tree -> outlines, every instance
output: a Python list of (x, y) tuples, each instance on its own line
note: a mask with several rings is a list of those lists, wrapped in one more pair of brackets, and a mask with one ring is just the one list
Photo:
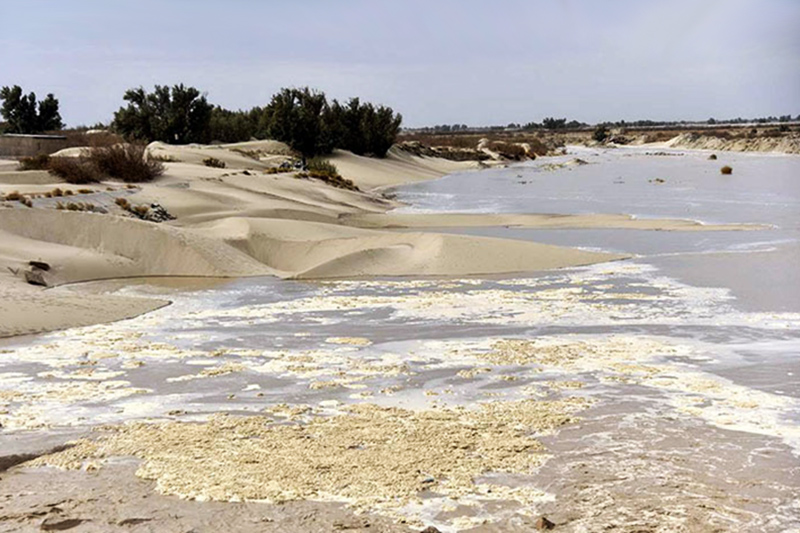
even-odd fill
[(601, 124), (594, 129), (593, 135), (593, 139), (598, 142), (603, 143), (608, 137), (609, 133), (608, 129), (605, 125)]
[(555, 118), (550, 117), (543, 119), (542, 124), (545, 129), (552, 130), (564, 129), (566, 126), (566, 118), (557, 119)]
[(59, 111), (59, 102), (51, 92), (44, 100), (37, 102), (35, 92), (24, 96), (20, 86), (16, 85), (12, 87), (1, 87), (0, 92), (0, 98), (3, 102), (0, 112), (7, 123), (5, 130), (9, 133), (31, 134), (60, 129), (64, 127)]
[[(362, 104), (359, 98), (351, 98), (344, 107), (335, 99), (326, 118), (329, 124), (328, 130), (333, 134), (335, 146), (352, 152), (359, 155), (368, 155), (383, 158), (395, 142), (402, 122), (402, 116), (386, 106), (375, 106), (370, 103)], [(450, 132), (451, 126), (445, 126)]]
[(301, 154), (304, 159), (318, 155), (327, 154), (331, 152), (334, 146), (334, 139), (328, 118), (330, 111), (324, 92), (313, 91), (306, 87), (301, 89), (291, 88), (285, 88), (273, 96), (265, 111), (269, 118), (268, 134), (272, 138), (286, 143)]
[(156, 85), (153, 93), (149, 93), (141, 87), (126, 91), (123, 99), (128, 102), (127, 107), (122, 107), (115, 113), (112, 128), (128, 138), (149, 141), (161, 141), (172, 144), (205, 143), (210, 141), (210, 126), (213, 107), (198, 89), (180, 84), (172, 87)]

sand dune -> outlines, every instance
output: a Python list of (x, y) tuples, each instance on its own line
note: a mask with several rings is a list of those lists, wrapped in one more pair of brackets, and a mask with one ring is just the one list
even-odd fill
[[(512, 240), (391, 230), (462, 226), (509, 226), (563, 228), (588, 227), (682, 230), (755, 229), (749, 226), (704, 226), (688, 220), (638, 220), (626, 215), (415, 215), (387, 213), (398, 205), (380, 195), (375, 189), (473, 168), (474, 163), (462, 163), (416, 156), (393, 148), (386, 159), (378, 160), (338, 151), (331, 158), (343, 176), (353, 180), (362, 191), (337, 189), (319, 180), (298, 177), (295, 173), (268, 174), (262, 171), (289, 159), (287, 146), (271, 140), (220, 146), (171, 146), (153, 142), (147, 150), (167, 160), (165, 176), (131, 190), (113, 181), (92, 186), (99, 193), (83, 196), (109, 212), (105, 214), (54, 210), (56, 199), (37, 199), (32, 210), (16, 202), (0, 202), (0, 337), (129, 317), (165, 305), (163, 301), (110, 294), (85, 295), (65, 288), (45, 289), (26, 284), (22, 276), (30, 260), (47, 261), (53, 268), (44, 275), (50, 286), (100, 279), (160, 276), (231, 277), (268, 275), (286, 278), (338, 278), (372, 276), (452, 276), (511, 273), (583, 265), (626, 257)], [(5, 166), (0, 173), (0, 191), (43, 192), (55, 186), (53, 178), (42, 172), (18, 172)], [(136, 205), (158, 202), (178, 219), (160, 224), (133, 219), (114, 204), (119, 196)], [(209, 156), (225, 162), (226, 168), (211, 168), (202, 163)], [(69, 149), (61, 155), (78, 155), (81, 149)]]

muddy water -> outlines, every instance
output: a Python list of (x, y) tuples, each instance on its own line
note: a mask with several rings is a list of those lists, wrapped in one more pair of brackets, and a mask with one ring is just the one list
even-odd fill
[[(544, 444), (549, 458), (535, 470), (485, 473), (472, 493), (454, 495), (445, 481), (407, 503), (364, 504), (368, 510), (451, 531), (480, 527), (482, 531), (510, 531), (521, 517), (545, 514), (566, 530), (593, 531), (611, 527), (634, 531), (789, 530), (800, 522), (800, 312), (796, 273), (800, 220), (800, 158), (723, 154), (718, 161), (707, 161), (705, 154), (655, 155), (635, 150), (588, 151), (508, 169), (460, 175), (397, 190), (413, 209), (502, 212), (627, 212), (642, 216), (684, 216), (710, 222), (760, 222), (777, 226), (764, 232), (698, 233), (580, 230), (541, 231), (500, 228), (462, 231), (635, 253), (630, 261), (509, 278), (442, 280), (396, 279), (315, 283), (250, 279), (209, 287), (138, 286), (121, 289), (125, 293), (170, 295), (175, 304), (134, 320), (49, 334), (5, 344), (0, 365), (0, 447), (21, 449), (62, 434), (82, 433), (91, 426), (135, 420), (205, 421), (213, 413), (270, 414), (308, 405), (313, 416), (333, 416), (355, 403), (428, 411), (482, 403), (571, 398), (584, 402), (578, 420), (557, 430), (541, 430), (532, 435)], [(723, 163), (735, 167), (731, 178), (717, 174)], [(557, 167), (579, 156), (590, 164)]]

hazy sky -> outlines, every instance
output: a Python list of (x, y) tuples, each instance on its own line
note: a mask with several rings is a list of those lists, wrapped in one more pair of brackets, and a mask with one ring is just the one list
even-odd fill
[(126, 88), (183, 82), (207, 92), (210, 101), (232, 109), (264, 105), (280, 86), (312, 86), (340, 99), (356, 95), (402, 111), (407, 126), (458, 123), (481, 125), (539, 121), (546, 116), (563, 116), (589, 122), (619, 119), (699, 119), (800, 113), (800, 0), (426, 0), (294, 0), (290, 1), (202, 0), (0, 0), (0, 85), (18, 84), (41, 97), (53, 91), (60, 100), (63, 119), (71, 126), (110, 120)]

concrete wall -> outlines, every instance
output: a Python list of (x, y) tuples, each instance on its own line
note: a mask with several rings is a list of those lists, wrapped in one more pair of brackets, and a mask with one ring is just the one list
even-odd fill
[(46, 135), (23, 135), (7, 134), (5, 135), (0, 135), (0, 157), (23, 157), (32, 156), (40, 154), (50, 154), (67, 147), (67, 137)]

